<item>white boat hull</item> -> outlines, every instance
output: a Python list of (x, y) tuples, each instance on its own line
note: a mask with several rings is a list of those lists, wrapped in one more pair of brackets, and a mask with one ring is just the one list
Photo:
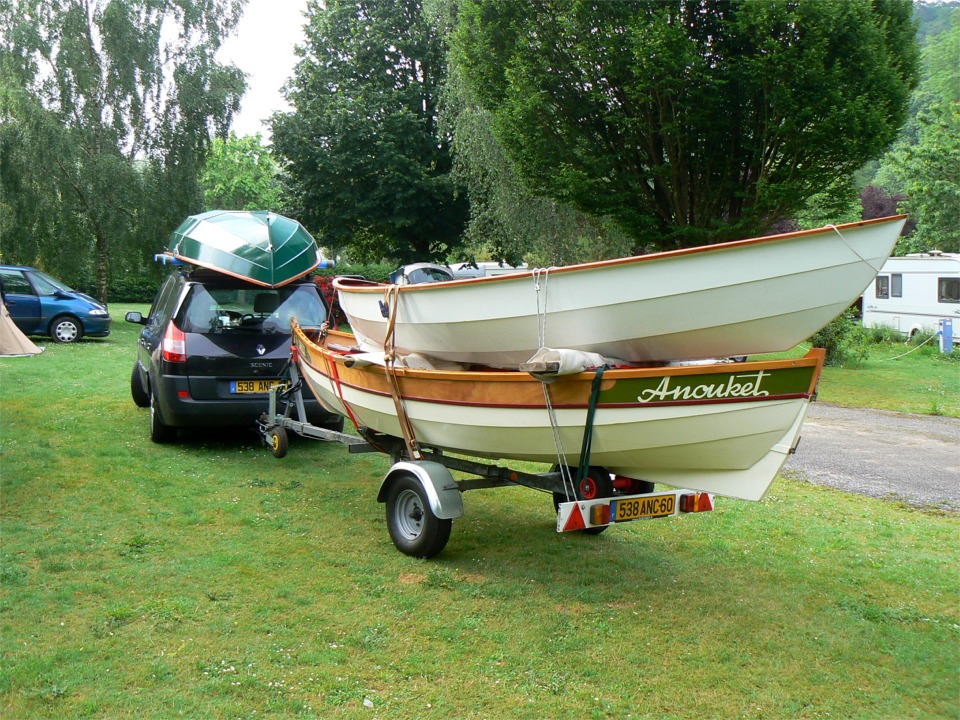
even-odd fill
[(906, 218), (899, 217), (640, 257), (495, 277), (392, 288), (346, 279), (335, 280), (340, 303), (362, 348), (370, 351), (385, 347), (389, 325), (380, 303), (396, 303), (393, 344), (400, 354), (416, 353), (447, 361), (515, 369), (541, 347), (572, 348), (636, 363), (735, 356), (786, 350), (805, 340), (851, 305), (873, 279), (891, 252)]
[[(615, 401), (597, 409), (593, 425), (590, 464), (603, 467), (618, 475), (750, 500), (760, 500), (797, 441), (813, 388), (766, 397), (757, 380), (757, 393), (738, 401), (736, 397), (660, 402), (647, 405)], [(400, 376), (400, 384), (411, 388), (401, 402), (419, 445), (484, 458), (579, 465), (587, 408), (582, 404), (572, 407), (553, 400), (556, 429), (544, 402), (533, 403), (528, 384), (540, 385), (526, 375), (525, 397), (491, 404), (483, 389), (452, 399), (444, 383), (480, 385), (488, 381), (480, 377), (474, 384), (461, 378), (471, 374), (418, 371)], [(310, 357), (299, 338), (294, 340), (300, 346), (298, 366), (312, 393), (324, 406), (347, 417), (359, 426), (398, 438), (403, 435), (394, 398), (382, 385), (386, 371), (383, 367), (345, 368), (328, 355)], [(699, 366), (700, 377), (718, 377), (710, 373), (723, 373), (750, 382), (766, 364)], [(496, 392), (521, 397), (520, 384), (514, 392)], [(590, 379), (577, 381), (589, 388)], [(737, 367), (748, 367), (738, 375)], [(814, 371), (807, 362), (808, 375)]]

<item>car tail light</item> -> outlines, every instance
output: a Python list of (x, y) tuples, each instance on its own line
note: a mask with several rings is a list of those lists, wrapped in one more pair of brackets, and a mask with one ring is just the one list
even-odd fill
[(185, 346), (185, 334), (171, 322), (168, 325), (162, 341), (162, 357), (164, 361), (175, 363), (182, 363), (186, 362)]

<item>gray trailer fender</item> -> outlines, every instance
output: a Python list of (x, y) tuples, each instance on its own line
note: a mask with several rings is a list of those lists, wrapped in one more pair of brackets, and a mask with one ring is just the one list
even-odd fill
[(407, 475), (411, 475), (418, 479), (426, 494), (431, 510), (436, 517), (442, 519), (452, 519), (462, 517), (464, 512), (461, 493), (457, 484), (447, 468), (439, 463), (431, 461), (403, 461), (395, 464), (390, 468), (381, 484), (376, 501), (383, 503), (387, 502), (391, 486), (396, 478)]

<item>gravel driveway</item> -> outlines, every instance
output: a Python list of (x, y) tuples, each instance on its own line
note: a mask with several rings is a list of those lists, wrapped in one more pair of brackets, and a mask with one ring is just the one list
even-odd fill
[(960, 419), (845, 407), (817, 402), (811, 404), (801, 433), (802, 439), (796, 453), (789, 457), (783, 469), (793, 476), (818, 484), (875, 497), (897, 499), (913, 505), (960, 511)]

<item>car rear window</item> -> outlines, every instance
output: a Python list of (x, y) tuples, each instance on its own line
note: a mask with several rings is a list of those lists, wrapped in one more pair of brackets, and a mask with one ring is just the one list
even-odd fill
[(325, 308), (316, 289), (308, 285), (288, 286), (274, 289), (266, 288), (222, 288), (194, 285), (180, 311), (178, 325), (184, 332), (203, 334), (244, 333), (290, 333), (290, 320), (294, 316), (301, 325), (311, 327), (321, 325), (326, 317)]

